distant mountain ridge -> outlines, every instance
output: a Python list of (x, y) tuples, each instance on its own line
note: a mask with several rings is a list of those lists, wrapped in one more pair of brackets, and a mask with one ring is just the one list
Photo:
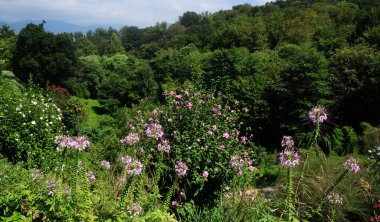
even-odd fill
[[(118, 30), (123, 26), (121, 25), (98, 25), (84, 26), (71, 23), (60, 20), (46, 20), (46, 22), (44, 25), (45, 30), (56, 34), (66, 32), (70, 33), (79, 32), (85, 33), (90, 30), (93, 30), (99, 28), (106, 28), (111, 27)], [(0, 25), (7, 25), (17, 33), (29, 23), (38, 24), (42, 23), (42, 20), (25, 20), (23, 21), (10, 23), (6, 22), (0, 21)]]

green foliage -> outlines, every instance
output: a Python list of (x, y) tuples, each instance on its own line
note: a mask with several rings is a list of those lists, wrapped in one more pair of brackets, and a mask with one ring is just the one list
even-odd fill
[(192, 202), (187, 203), (180, 207), (178, 211), (181, 221), (197, 221), (195, 222), (208, 221), (208, 222), (217, 221), (225, 222), (232, 221), (264, 221), (268, 222), (275, 221), (279, 221), (280, 219), (272, 215), (273, 209), (265, 203), (263, 199), (259, 196), (252, 190), (240, 191), (242, 190), (230, 190), (219, 199), (216, 204), (212, 207), (203, 209), (199, 207)]
[(359, 139), (353, 128), (348, 126), (345, 126), (341, 128), (335, 128), (334, 131), (332, 145), (330, 146), (334, 149), (332, 151), (340, 156), (344, 156), (349, 154), (351, 153), (358, 154), (359, 150)]

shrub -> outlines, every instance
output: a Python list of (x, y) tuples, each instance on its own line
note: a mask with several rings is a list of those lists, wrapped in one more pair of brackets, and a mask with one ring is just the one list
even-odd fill
[(15, 93), (12, 89), (3, 84), (0, 87), (0, 112), (2, 113), (0, 129), (1, 153), (13, 161), (31, 161), (38, 165), (55, 149), (53, 142), (54, 136), (61, 132), (63, 124), (61, 123), (62, 117), (60, 110), (51, 98), (44, 96), (41, 91), (31, 86), (25, 90), (23, 90), (19, 93)]

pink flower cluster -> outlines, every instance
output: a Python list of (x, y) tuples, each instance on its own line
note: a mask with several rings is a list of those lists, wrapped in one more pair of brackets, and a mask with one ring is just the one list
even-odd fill
[(290, 136), (283, 136), (282, 143), (281, 141), (281, 146), (284, 148), (290, 148), (294, 147), (295, 144), (293, 138)]
[(177, 175), (181, 177), (185, 176), (186, 172), (188, 171), (188, 167), (186, 163), (185, 162), (177, 161), (175, 166), (174, 169)]
[(120, 140), (121, 143), (124, 144), (132, 145), (138, 142), (139, 140), (139, 133), (131, 133), (127, 135), (127, 136)]
[(327, 196), (327, 199), (330, 204), (335, 204), (342, 205), (343, 203), (343, 198), (338, 194), (333, 192)]
[(357, 160), (351, 156), (349, 156), (345, 161), (343, 165), (344, 165), (344, 168), (351, 171), (355, 173), (359, 173), (360, 171), (360, 166)]
[(104, 160), (101, 162), (101, 166), (106, 169), (110, 169), (111, 167), (111, 163), (110, 165), (109, 161)]
[(133, 202), (131, 205), (127, 206), (127, 210), (128, 214), (132, 217), (134, 217), (140, 214), (141, 214), (142, 210), (141, 204), (139, 202), (137, 203)]
[(48, 190), (48, 194), (49, 196), (53, 196), (54, 195), (54, 191), (55, 191), (58, 185), (58, 182), (56, 180), (52, 179), (48, 180), (45, 181), (47, 182), (45, 182), (47, 186)]
[(284, 149), (279, 155), (279, 159), (281, 164), (286, 168), (292, 168), (299, 164), (299, 155), (297, 151), (295, 150), (294, 146), (294, 142), (291, 136), (284, 136), (282, 141), (281, 144)]
[(58, 149), (69, 148), (74, 149), (79, 151), (83, 151), (91, 145), (87, 137), (85, 136), (80, 136), (72, 137), (65, 135), (60, 135), (55, 137), (55, 142), (58, 146)]
[(91, 171), (89, 171), (87, 175), (90, 182), (93, 181), (97, 180), (96, 179), (95, 174)]
[(145, 131), (147, 136), (150, 137), (154, 137), (154, 138), (158, 139), (162, 138), (164, 134), (162, 125), (154, 123), (149, 124), (147, 123), (145, 124), (144, 125)]
[(124, 156), (126, 157), (122, 157), (122, 162), (126, 164), (126, 173), (131, 176), (137, 175), (141, 174), (143, 166), (143, 164), (138, 160), (133, 160), (132, 157), (128, 156)]
[(293, 149), (286, 149), (282, 151), (279, 156), (280, 163), (286, 168), (292, 168), (299, 164), (299, 157), (298, 152)]
[(170, 143), (168, 140), (164, 139), (158, 144), (158, 151), (162, 151), (168, 153), (169, 153), (171, 148)]
[(314, 123), (322, 123), (327, 120), (327, 114), (326, 109), (325, 107), (315, 106), (309, 111), (308, 116), (310, 120)]
[(42, 173), (40, 169), (34, 168), (32, 171), (32, 178), (33, 182), (34, 180), (38, 181), (39, 180), (43, 177)]
[(241, 155), (240, 157), (239, 155), (231, 156), (230, 161), (230, 163), (231, 167), (237, 169), (237, 174), (239, 174), (239, 175), (243, 173), (242, 168), (247, 165), (250, 171), (254, 171), (258, 169), (255, 167), (253, 167), (253, 160), (248, 157), (248, 153), (245, 152), (242, 159)]

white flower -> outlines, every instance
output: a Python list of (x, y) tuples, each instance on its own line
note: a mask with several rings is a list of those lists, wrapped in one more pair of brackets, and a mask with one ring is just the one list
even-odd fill
[(31, 124), (34, 125), (37, 123), (33, 120), (32, 122), (31, 120)]
[(17, 112), (21, 110), (21, 107), (16, 107), (16, 110)]
[(37, 102), (35, 101), (30, 102), (34, 105), (37, 105)]

